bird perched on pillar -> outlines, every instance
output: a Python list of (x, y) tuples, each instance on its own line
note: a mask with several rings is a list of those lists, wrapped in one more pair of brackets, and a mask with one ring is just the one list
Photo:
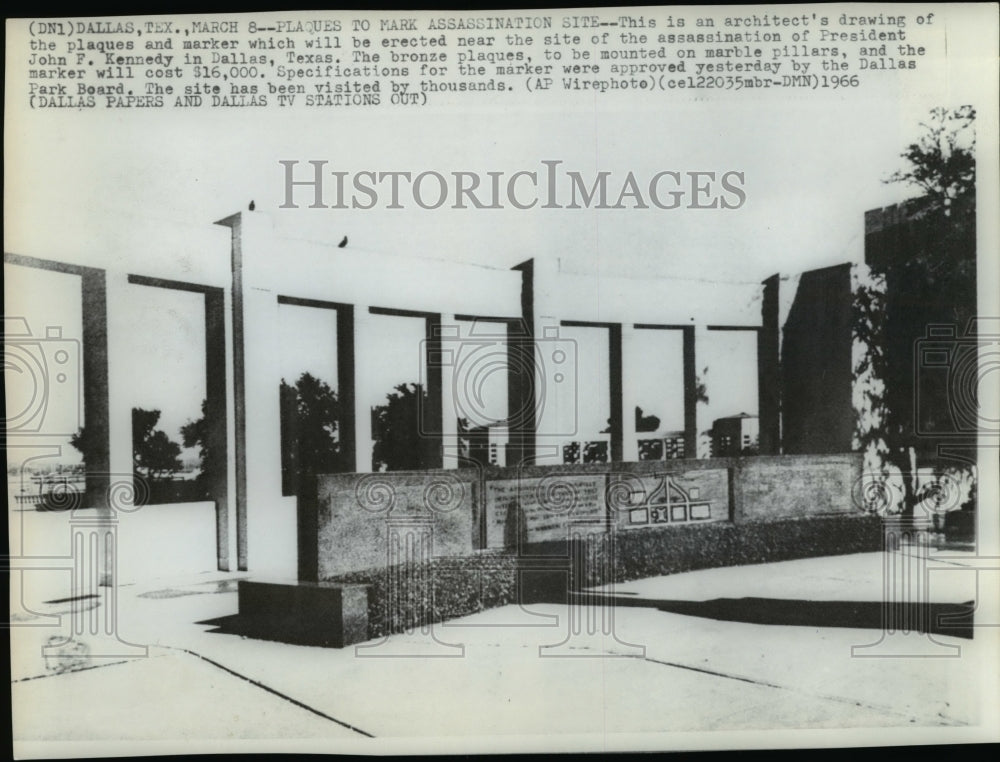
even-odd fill
[(255, 209), (255, 204), (254, 200), (251, 200), (248, 207), (249, 211), (254, 211)]
[(347, 245), (348, 241), (348, 237), (345, 235), (338, 245), (339, 248), (345, 248)]

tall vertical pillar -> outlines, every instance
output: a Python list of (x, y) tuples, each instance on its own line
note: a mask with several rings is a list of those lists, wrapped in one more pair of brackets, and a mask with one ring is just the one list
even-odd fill
[(228, 483), (227, 386), (225, 335), (224, 293), (221, 289), (206, 289), (204, 294), (206, 330), (206, 390), (205, 413), (207, 428), (205, 447), (211, 461), (203, 464), (209, 479), (208, 490), (216, 505), (216, 523), (217, 565), (219, 570), (230, 570), (228, 534), (229, 530)]
[(108, 509), (108, 494), (110, 483), (110, 420), (107, 305), (106, 271), (86, 268), (81, 270), (83, 337), (83, 387), (85, 423), (90, 441), (95, 443), (88, 453), (86, 467), (86, 504), (97, 508)]
[(757, 351), (758, 363), (758, 410), (760, 427), (759, 440), (759, 452), (764, 455), (781, 453), (780, 409), (781, 411), (779, 298), (780, 276), (776, 274), (763, 281), (761, 316), (761, 328), (758, 333)]
[(521, 272), (521, 319), (509, 322), (507, 330), (508, 358), (508, 392), (509, 442), (507, 460), (509, 466), (533, 463), (535, 458), (538, 425), (535, 380), (536, 356), (535, 339), (534, 274), (534, 260), (530, 259), (512, 268)]
[(456, 387), (455, 354), (461, 347), (462, 330), (455, 315), (448, 315), (446, 325), (442, 316), (441, 332), (443, 347), (439, 347), (442, 375), (441, 417), (442, 427), (441, 431), (442, 467), (446, 469), (458, 468), (466, 464), (461, 462), (458, 432), (459, 409), (462, 403), (456, 402), (456, 396), (459, 392)]
[(682, 330), (683, 340), (682, 346), (683, 364), (684, 399), (684, 450), (685, 458), (697, 458), (698, 431), (697, 410), (697, 377), (695, 343), (695, 326), (684, 326)]
[(339, 437), (340, 451), (345, 470), (355, 469), (357, 442), (356, 382), (354, 306), (350, 305), (341, 305), (336, 308), (337, 330), (337, 393), (340, 406)]
[(422, 468), (443, 468), (443, 445), (442, 436), (443, 432), (442, 407), (443, 383), (441, 321), (441, 314), (433, 314), (426, 317), (425, 326), (425, 355), (427, 386), (425, 390), (427, 400), (421, 412), (422, 417), (420, 422), (424, 452)]
[[(623, 379), (622, 388), (622, 399), (623, 461), (630, 462), (638, 461), (639, 457), (638, 448), (638, 436), (636, 431), (634, 411), (637, 405), (635, 384), (625, 385)], [(635, 357), (633, 340), (635, 333), (635, 328), (631, 325), (625, 325), (621, 326), (622, 334), (622, 366), (624, 370), (624, 357)]]
[(609, 379), (610, 447), (610, 462), (621, 462), (623, 458), (623, 375), (622, 352), (622, 325), (618, 323), (608, 324), (609, 368)]
[(368, 305), (356, 304), (354, 314), (354, 370), (355, 388), (362, 391), (355, 394), (354, 406), (355, 456), (355, 471), (361, 473), (372, 472), (372, 451), (371, 447), (372, 429), (371, 408), (365, 393), (371, 386), (368, 369), (371, 365), (369, 354), (371, 352), (372, 316)]
[(246, 457), (246, 398), (243, 273), (242, 240), (242, 213), (238, 212), (215, 223), (231, 229), (231, 265), (232, 281), (231, 288), (233, 339), (233, 374), (235, 438), (234, 443), (237, 564), (239, 571), (247, 571), (247, 480)]

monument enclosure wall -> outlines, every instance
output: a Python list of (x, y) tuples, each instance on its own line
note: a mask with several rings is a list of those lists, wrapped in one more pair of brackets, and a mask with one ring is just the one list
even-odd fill
[(704, 568), (879, 550), (882, 534), (878, 518), (863, 513), (852, 498), (861, 477), (860, 454), (812, 456), (784, 456), (578, 465), (325, 475), (318, 478), (317, 531), (313, 548), (320, 583), (365, 587), (369, 638), (513, 603), (565, 602), (582, 587)]
[[(319, 579), (440, 558), (457, 559), (491, 550), (524, 556), (581, 537), (654, 533), (669, 545), (673, 531), (716, 525), (742, 525), (761, 522), (861, 516), (851, 496), (861, 475), (860, 454), (821, 456), (785, 456), (579, 465), (322, 475), (318, 479), (318, 530), (315, 551)], [(717, 564), (738, 563), (719, 548)], [(830, 552), (837, 552), (835, 538), (831, 538)]]

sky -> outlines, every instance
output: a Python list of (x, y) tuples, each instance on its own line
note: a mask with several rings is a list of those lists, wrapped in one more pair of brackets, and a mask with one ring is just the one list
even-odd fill
[[(343, 112), (298, 115), (211, 113), (197, 118), (135, 113), (109, 118), (100, 113), (33, 117), (31, 132), (18, 141), (26, 155), (38, 158), (31, 173), (22, 173), (13, 209), (57, 210), (60, 217), (109, 212), (205, 225), (245, 207), (251, 200), (292, 236), (336, 242), (346, 233), (354, 246), (368, 250), (476, 263), (505, 269), (531, 255), (560, 257), (565, 267), (588, 273), (718, 278), (758, 282), (776, 271), (797, 271), (862, 257), (863, 211), (914, 195), (913, 190), (880, 182), (902, 165), (898, 155), (933, 102), (900, 109), (898, 103), (863, 98), (832, 116), (830, 101), (783, 102), (773, 108), (751, 103), (681, 102), (659, 110), (635, 111), (428, 113), (396, 119)], [(621, 178), (630, 171), (647, 177), (658, 170), (744, 172), (747, 201), (739, 210), (421, 210), (370, 210), (284, 209), (284, 175), (279, 160), (327, 160), (332, 171), (497, 171), (540, 170), (542, 160), (561, 160), (564, 168), (590, 174), (604, 169)]]
[[(558, 257), (562, 269), (595, 275), (658, 276), (757, 283), (774, 272), (790, 273), (863, 258), (863, 211), (911, 196), (913, 191), (881, 181), (902, 164), (897, 153), (914, 135), (924, 109), (865, 99), (831, 119), (829, 104), (801, 102), (769, 110), (754, 104), (679, 103), (665, 109), (642, 112), (431, 114), (410, 117), (401, 123), (364, 115), (283, 119), (268, 113), (251, 120), (217, 113), (180, 126), (172, 115), (132, 114), (100, 122), (89, 114), (75, 116), (116, 138), (100, 139), (86, 129), (67, 130), (60, 117), (36, 120), (24, 149), (44, 157), (39, 174), (18, 178), (23, 190), (14, 204), (59, 210), (60, 216), (115, 213), (205, 226), (254, 200), (286, 236), (334, 242), (346, 235), (360, 249), (473, 263), (504, 269), (531, 256)], [(647, 177), (659, 170), (744, 172), (747, 201), (739, 210), (352, 210), (280, 209), (285, 188), (279, 159), (324, 159), (343, 171), (493, 171), (542, 170), (541, 160), (561, 159), (563, 167), (590, 175), (601, 170)], [(197, 416), (204, 391), (203, 352), (204, 332), (198, 295), (132, 285), (136, 298), (128, 305), (136, 327), (126, 354), (138, 382), (127, 392), (129, 405), (163, 410), (161, 427), (178, 441), (180, 425)], [(669, 430), (683, 427), (678, 347), (654, 345), (677, 337), (639, 337), (633, 356), (625, 355), (626, 378), (635, 385), (637, 403)], [(290, 379), (307, 369), (336, 386), (335, 312), (282, 306), (282, 373)], [(753, 349), (744, 338), (710, 335), (698, 362), (709, 368), (706, 419), (756, 410), (756, 374), (727, 376), (723, 367), (754, 368)], [(382, 346), (362, 393), (371, 407), (381, 403), (396, 383), (419, 380), (418, 374), (400, 371), (400, 362), (423, 337), (421, 321), (379, 316)], [(580, 331), (580, 438), (602, 431), (607, 421), (606, 337), (592, 330)], [(58, 298), (26, 306), (7, 301), (41, 322)], [(506, 390), (493, 391), (501, 415)]]
[[(863, 259), (864, 211), (918, 195), (915, 189), (882, 182), (903, 164), (899, 156), (932, 106), (974, 103), (983, 90), (957, 55), (951, 67), (927, 66), (917, 79), (886, 72), (858, 92), (695, 94), (640, 100), (585, 94), (568, 99), (478, 100), (461, 108), (447, 101), (428, 109), (259, 111), (49, 110), (8, 115), (5, 211), (9, 246), (30, 238), (30, 227), (123, 216), (205, 227), (254, 201), (256, 209), (272, 217), (280, 235), (335, 243), (346, 235), (357, 249), (480, 264), (505, 270), (530, 257), (558, 257), (562, 269), (599, 276), (670, 277), (755, 284), (776, 272), (789, 273)], [(560, 160), (564, 170), (645, 177), (659, 171), (742, 171), (747, 202), (739, 210), (560, 210), (284, 209), (283, 160), (325, 160), (332, 171), (540, 171), (544, 160)], [(129, 306), (136, 326), (127, 354), (138, 378), (127, 403), (163, 409), (162, 425), (173, 437), (185, 421), (196, 416), (204, 388), (202, 352), (204, 329), (194, 295), (132, 286), (146, 295)], [(680, 428), (682, 412), (674, 403), (679, 385), (676, 337), (654, 336), (637, 338), (632, 357), (625, 356), (626, 373), (645, 412), (659, 415), (665, 428)], [(335, 314), (282, 306), (282, 330), (287, 337), (280, 362), (287, 379), (307, 369), (336, 383)], [(755, 411), (756, 376), (726, 375), (724, 363), (753, 360), (745, 337), (712, 336), (704, 352), (709, 399), (707, 418)], [(374, 406), (402, 378), (398, 361), (423, 334), (418, 321), (384, 317), (383, 348), (361, 393)], [(72, 332), (79, 315), (52, 280), (7, 297), (7, 315), (15, 309), (43, 324), (53, 318)], [(581, 368), (590, 368), (581, 431), (600, 430), (606, 420), (606, 351), (599, 337), (581, 341)], [(506, 391), (498, 386), (490, 394), (502, 401)]]

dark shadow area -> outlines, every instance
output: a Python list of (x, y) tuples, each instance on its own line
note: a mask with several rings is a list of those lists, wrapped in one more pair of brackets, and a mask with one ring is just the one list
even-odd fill
[[(797, 599), (745, 598), (721, 598), (703, 601), (657, 600), (617, 597), (612, 598), (614, 606), (654, 608), (665, 612), (724, 621), (766, 625), (851, 628), (884, 630), (886, 618), (891, 614), (884, 603), (876, 601), (814, 601)], [(202, 621), (196, 624), (212, 627), (207, 632), (311, 646), (339, 646), (333, 638), (320, 636), (316, 630), (296, 625), (289, 621), (277, 621), (235, 614)], [(975, 602), (897, 605), (891, 615), (898, 622), (925, 622), (927, 633), (973, 639), (973, 614)], [(547, 572), (529, 580), (522, 579), (521, 604), (541, 603), (599, 605), (607, 603), (606, 597), (598, 593), (583, 592), (567, 593), (565, 573)]]
[[(884, 630), (886, 621), (915, 623), (924, 622), (928, 633), (973, 639), (973, 621), (974, 601), (959, 603), (918, 603), (889, 605), (879, 601), (821, 601), (746, 597), (742, 598), (720, 598), (703, 601), (663, 600), (614, 597), (614, 606), (656, 608), (665, 612), (725, 621), (770, 625), (875, 629)], [(605, 599), (599, 593), (573, 593), (573, 601), (597, 604)], [(565, 602), (566, 596), (564, 591), (560, 600), (556, 596), (548, 602)]]
[(272, 620), (241, 615), (235, 614), (197, 622), (196, 624), (212, 627), (206, 631), (210, 633), (234, 635), (295, 645), (331, 647), (343, 648), (343, 643), (338, 641), (331, 632), (325, 636), (312, 629), (292, 621)]
[(850, 264), (803, 272), (783, 332), (782, 355), (782, 422), (783, 452), (787, 454), (811, 454), (851, 452), (854, 421), (851, 391), (852, 378), (851, 287)]

